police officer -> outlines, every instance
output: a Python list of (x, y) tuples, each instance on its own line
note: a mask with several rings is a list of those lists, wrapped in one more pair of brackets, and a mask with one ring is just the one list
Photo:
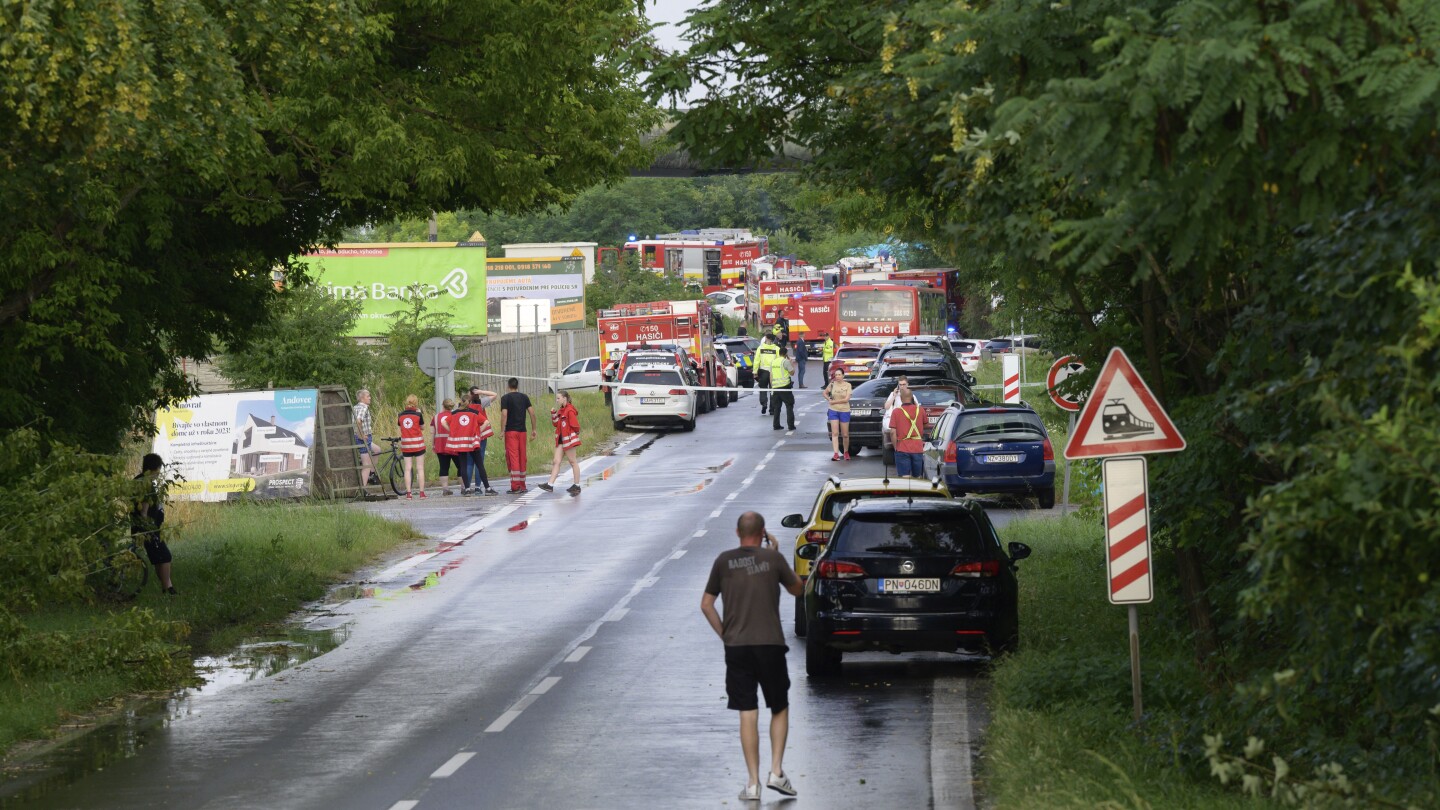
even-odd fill
[(767, 335), (761, 337), (761, 344), (755, 352), (755, 377), (757, 386), (761, 389), (759, 393), (762, 415), (766, 414), (770, 401), (770, 396), (767, 389), (771, 388), (771, 374), (773, 361), (778, 357), (779, 347)]
[(835, 351), (835, 345), (833, 339), (826, 332), (824, 341), (821, 348), (823, 373), (826, 380), (830, 380), (830, 365), (834, 357)]
[(790, 430), (795, 430), (794, 399), (792, 382), (795, 369), (794, 361), (790, 359), (787, 348), (778, 347), (778, 355), (771, 360), (770, 371), (771, 386), (775, 389), (770, 410), (773, 417), (772, 424), (774, 430), (781, 430), (780, 413), (783, 404), (787, 412), (787, 423)]

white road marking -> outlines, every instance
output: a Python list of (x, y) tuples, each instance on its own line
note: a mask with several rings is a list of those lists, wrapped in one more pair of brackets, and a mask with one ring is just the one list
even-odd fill
[(971, 756), (970, 722), (968, 713), (967, 680), (963, 678), (946, 677), (935, 679), (932, 707), (930, 751), (931, 750), (932, 806), (970, 810), (976, 807), (974, 795)]
[(588, 646), (579, 646), (567, 657), (564, 660), (565, 663), (575, 663), (581, 661), (592, 648)]
[(411, 810), (418, 806), (419, 802), (415, 800), (405, 800), (396, 802), (389, 810)]
[(431, 778), (447, 778), (455, 773), (472, 758), (475, 756), (475, 752), (462, 752), (458, 753), (433, 773), (431, 774)]
[(712, 518), (719, 517), (722, 511), (722, 510), (717, 508), (717, 509), (711, 512), (708, 517)]
[(766, 464), (762, 462), (762, 463), (758, 464), (754, 469), (757, 471), (765, 469), (766, 465)]
[(738, 497), (739, 493), (737, 490), (737, 492), (733, 492), (727, 495), (725, 498), (726, 501), (732, 501)]
[(618, 607), (607, 613), (602, 619), (602, 621), (611, 622), (619, 621), (625, 617), (628, 613), (629, 609), (625, 607)]
[(745, 478), (742, 482), (742, 486), (747, 486), (754, 482), (754, 474), (749, 477)]
[(670, 559), (674, 560), (678, 560), (686, 554), (686, 549), (681, 549), (676, 551), (671, 555)]
[(505, 712), (484, 731), (487, 733), (495, 733), (502, 732), (522, 713), (518, 710), (509, 710)]
[(693, 533), (692, 537), (701, 537), (706, 535), (709, 530), (702, 528)]
[(562, 679), (558, 676), (552, 676), (544, 679), (531, 693), (533, 695), (541, 695), (546, 693), (557, 683)]
[(658, 577), (657, 577), (644, 580), (640, 583), (641, 587), (646, 588), (652, 587), (658, 581)]

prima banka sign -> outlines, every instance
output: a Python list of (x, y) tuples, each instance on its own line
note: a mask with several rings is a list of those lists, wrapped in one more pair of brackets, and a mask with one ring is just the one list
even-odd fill
[(457, 335), (483, 335), (487, 333), (486, 248), (483, 240), (461, 244), (431, 243), (371, 244), (341, 245), (335, 249), (318, 251), (299, 257), (322, 290), (336, 298), (362, 301), (362, 314), (349, 334), (353, 337), (376, 337), (387, 333), (394, 314), (408, 309), (417, 296), (429, 301), (428, 312), (448, 314)]

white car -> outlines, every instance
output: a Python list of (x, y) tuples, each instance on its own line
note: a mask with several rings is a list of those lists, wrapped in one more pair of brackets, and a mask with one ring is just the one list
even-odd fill
[(641, 365), (627, 369), (623, 378), (614, 389), (611, 400), (613, 424), (618, 431), (630, 426), (661, 427), (678, 427), (686, 431), (694, 430), (697, 410), (696, 393), (693, 389), (687, 388), (679, 370), (673, 366)]
[(729, 352), (723, 345), (716, 344), (714, 348), (717, 359), (724, 371), (726, 378), (726, 384), (731, 390), (728, 394), (728, 402), (734, 402), (738, 400), (739, 376), (739, 370)]
[(984, 348), (986, 341), (982, 339), (951, 338), (950, 343), (954, 352), (960, 360), (962, 369), (973, 374), (978, 370), (981, 358), (981, 353)]
[(746, 297), (743, 290), (722, 290), (705, 295), (712, 308), (724, 317), (743, 320), (745, 316), (746, 306)]
[(549, 375), (548, 386), (550, 392), (580, 390), (597, 390), (602, 382), (602, 366), (598, 356), (576, 360), (559, 373)]

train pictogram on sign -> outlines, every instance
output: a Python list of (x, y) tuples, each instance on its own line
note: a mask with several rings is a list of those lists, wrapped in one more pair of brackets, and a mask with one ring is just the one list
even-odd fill
[(1064, 454), (1068, 460), (1179, 451), (1185, 449), (1185, 440), (1121, 349), (1112, 349), (1078, 417), (1075, 428), (1068, 439)]

